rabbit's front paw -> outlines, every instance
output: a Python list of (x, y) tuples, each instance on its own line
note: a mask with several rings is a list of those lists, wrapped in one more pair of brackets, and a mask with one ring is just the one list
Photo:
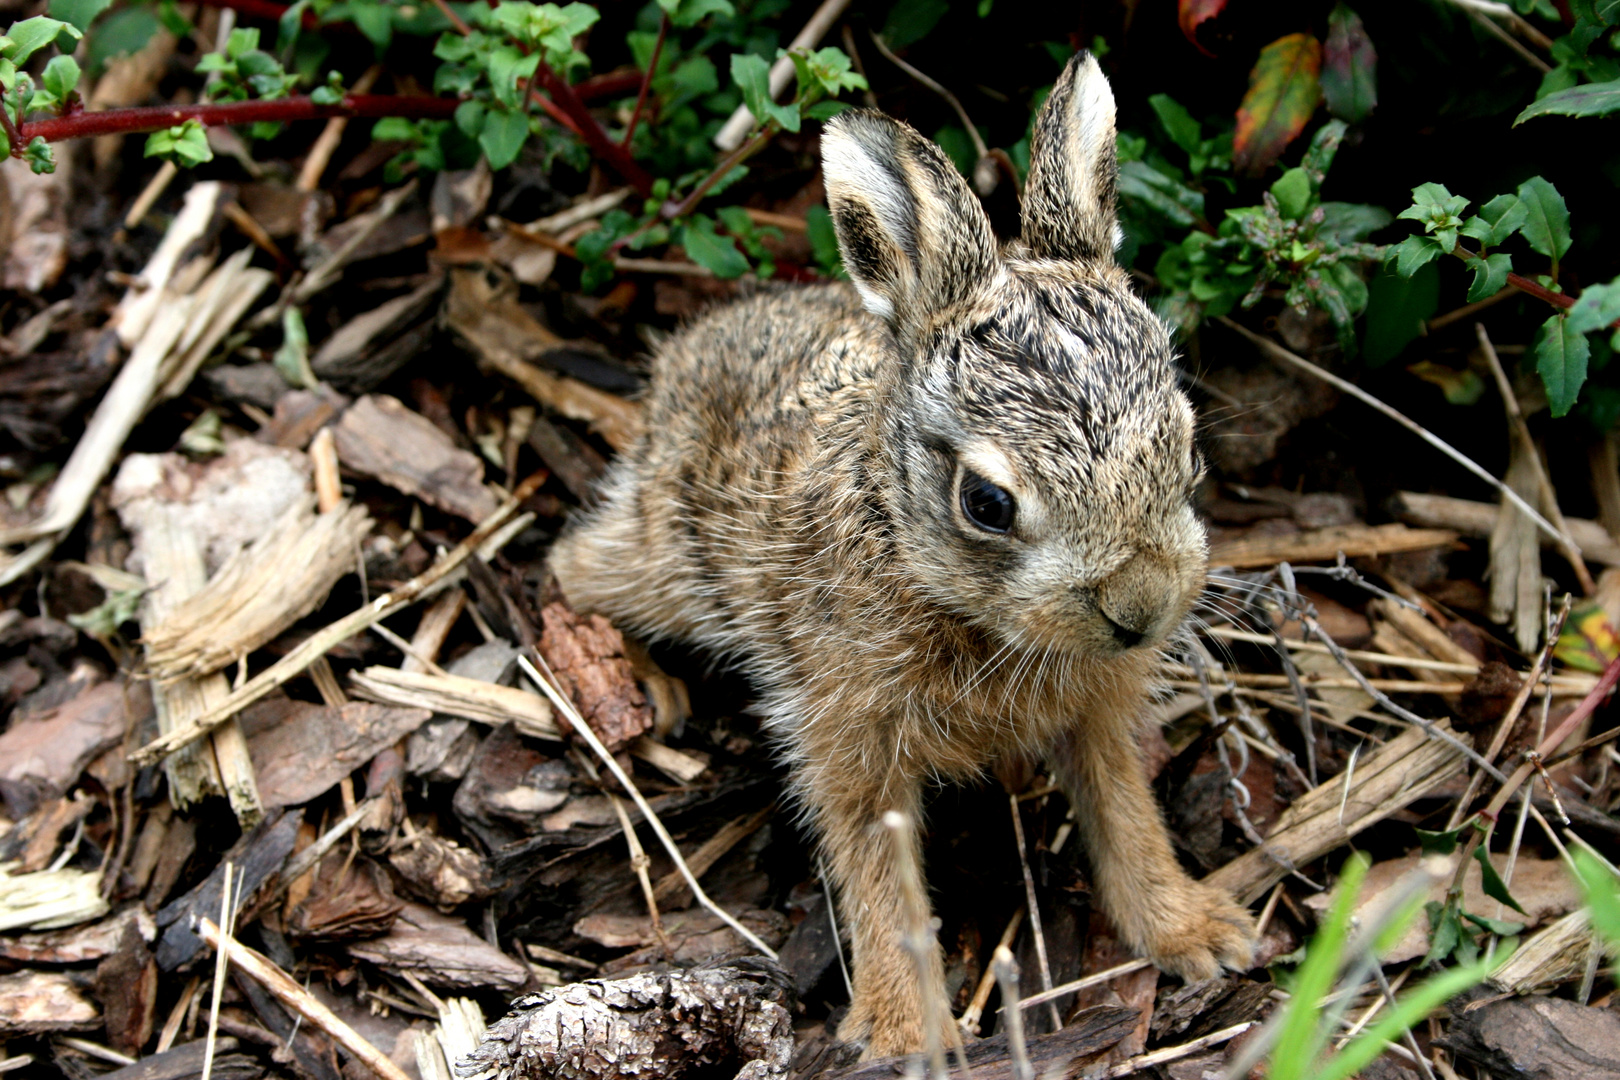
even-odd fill
[(1257, 938), (1255, 921), (1247, 910), (1235, 903), (1225, 891), (1190, 880), (1174, 893), (1162, 909), (1153, 913), (1142, 950), (1161, 970), (1192, 982), (1213, 978), (1224, 967), (1239, 971), (1247, 969), (1254, 957)]

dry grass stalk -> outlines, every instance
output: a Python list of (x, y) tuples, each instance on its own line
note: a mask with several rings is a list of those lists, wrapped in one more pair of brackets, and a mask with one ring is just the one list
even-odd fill
[[(922, 1013), (921, 1022), (925, 1040), (925, 1053), (931, 1080), (947, 1080), (945, 1049), (941, 1036), (944, 989), (941, 973), (936, 961), (937, 945), (912, 838), (912, 822), (906, 814), (891, 810), (884, 814), (882, 822), (891, 839), (893, 858), (897, 866), (904, 925), (899, 929), (903, 948), (912, 958), (921, 987)], [(958, 1061), (965, 1066), (965, 1059), (959, 1055)]]
[(170, 400), (184, 392), (208, 357), (275, 278), (270, 271), (254, 268), (249, 265), (254, 252), (244, 249), (226, 259), (198, 288), (192, 310), (192, 318), (165, 362), (159, 378), (161, 384), (155, 396), (158, 401)]
[[(983, 972), (972, 999), (957, 1022), (959, 1027), (967, 1034), (977, 1036), (984, 1008), (996, 983), (996, 973), (993, 965)], [(1010, 949), (1025, 914), (1021, 907), (1009, 921), (998, 942), (997, 949)]]
[(699, 884), (671, 836), (628, 775), (567, 698), (527, 657), (519, 655), (519, 663), (527, 675), (551, 700), (553, 704), (568, 720), (574, 733), (586, 742), (636, 804), (645, 819), (652, 828), (697, 901), (762, 954), (773, 960), (778, 960), (778, 954), (711, 899)]
[[(1398, 492), (1391, 499), (1391, 510), (1406, 522), (1419, 526), (1451, 529), (1467, 536), (1488, 537), (1496, 524), (1499, 505), (1433, 494), (1413, 492)], [(1620, 544), (1599, 522), (1580, 518), (1566, 518), (1565, 523), (1586, 560), (1612, 566), (1620, 566)], [(1538, 542), (1550, 546), (1552, 539), (1542, 534)]]
[(1152, 966), (1152, 961), (1140, 959), (1126, 962), (1116, 966), (1043, 991), (1020, 1000), (1019, 1004), (1020, 1008), (1028, 1008), (1038, 1004), (1049, 1002), (1063, 996), (1109, 982), (1119, 977), (1131, 974)]
[[(207, 1031), (201, 1080), (210, 1080), (212, 1067), (216, 1049), (219, 1015), (222, 1002), (229, 959), (226, 949), (217, 949), (208, 1027)], [(240, 877), (233, 878), (234, 865), (227, 860), (223, 868), (224, 873), (221, 894), (220, 923), (227, 938), (234, 934), (238, 895), (240, 891)], [(233, 895), (233, 884), (237, 889)]]
[[(1009, 793), (1009, 803), (1015, 840), (1025, 891), (1026, 909), (1029, 917), (1043, 991), (1048, 992), (1052, 990), (1052, 983), (1043, 926), (1040, 914), (1033, 876), (1027, 856), (1027, 849), (1022, 824), (1019, 800), (1017, 794)], [(1049, 1002), (1047, 1007), (1053, 1031), (1062, 1029), (1062, 1021), (1055, 1005)]]
[(350, 675), (350, 686), (359, 697), (387, 705), (428, 708), (436, 713), (458, 717), (491, 726), (512, 722), (522, 735), (556, 741), (563, 737), (555, 721), (552, 708), (545, 698), (527, 691), (460, 676), (414, 672), (382, 666), (374, 666)]
[(228, 961), (261, 985), (275, 998), (324, 1032), (383, 1080), (409, 1080), (408, 1076), (391, 1060), (267, 958), (220, 931), (214, 922), (205, 918), (199, 921), (196, 932), (207, 944), (228, 954)]
[(680, 784), (689, 785), (706, 771), (708, 766), (705, 761), (659, 742), (647, 736), (642, 736), (628, 745), (631, 755), (649, 764)]
[(1450, 546), (1458, 539), (1457, 533), (1447, 529), (1413, 529), (1399, 523), (1341, 526), (1306, 531), (1291, 535), (1246, 537), (1212, 546), (1209, 555), (1209, 565), (1239, 568), (1270, 567), (1282, 562), (1298, 563), (1334, 560), (1341, 553), (1347, 557), (1363, 557)]
[(630, 865), (640, 884), (654, 935), (666, 961), (674, 961), (674, 952), (665, 930), (649, 871), (650, 861), (635, 831), (635, 827), (618, 796), (602, 785), (600, 775), (588, 757), (576, 749), (572, 756), (592, 782), (603, 788), (610, 806), (618, 819), (625, 838), (630, 857)]
[(360, 506), (342, 506), (329, 513), (313, 514), (313, 499), (302, 500), (287, 510), (268, 534), (233, 556), (206, 587), (174, 608), (159, 624), (143, 633), (150, 667), (160, 682), (218, 671), (258, 648), (321, 605), (337, 580), (353, 569), (356, 547), (373, 525), (367, 510)]
[(1017, 962), (1007, 945), (999, 945), (993, 955), (992, 966), (1001, 994), (1002, 1025), (1007, 1035), (1008, 1049), (1015, 1080), (1034, 1080), (1034, 1070), (1029, 1058), (1023, 1025), (1022, 1010), (1019, 995), (1019, 975)]
[(1181, 1045), (1164, 1048), (1130, 1058), (1115, 1065), (1100, 1075), (1110, 1080), (1135, 1075), (1153, 1067), (1175, 1061), (1211, 1047), (1224, 1044), (1253, 1027), (1256, 1021), (1249, 1021), (1223, 1029)]
[[(1293, 869), (1325, 855), (1368, 827), (1403, 808), (1459, 771), (1466, 757), (1454, 747), (1414, 727), (1377, 750), (1360, 758), (1349, 785), (1331, 780), (1304, 794), (1280, 815), (1263, 847), (1251, 850), (1206, 877), (1205, 881), (1232, 892), (1243, 903), (1251, 902)], [(1449, 724), (1435, 720), (1434, 726), (1450, 734)]]
[(506, 532), (522, 502), (532, 495), (547, 476), (543, 471), (524, 480), (507, 500), (462, 542), (420, 575), (313, 634), (282, 659), (232, 692), (230, 697), (192, 720), (189, 726), (176, 728), (135, 751), (130, 758), (136, 764), (150, 763), (206, 734), (222, 721), (304, 671), (316, 659), (341, 642), (443, 587), (475, 551), (488, 559), (513, 533)]

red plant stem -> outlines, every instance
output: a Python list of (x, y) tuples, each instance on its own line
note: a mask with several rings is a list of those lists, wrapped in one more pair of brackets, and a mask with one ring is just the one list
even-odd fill
[(1574, 306), (1576, 300), (1568, 295), (1554, 292), (1535, 282), (1516, 273), (1508, 272), (1507, 282), (1521, 291), (1559, 308), (1567, 309)]
[(583, 101), (587, 102), (609, 97), (620, 97), (642, 85), (643, 75), (640, 71), (628, 70), (611, 72), (588, 78), (572, 86), (576, 95)]
[(661, 18), (657, 38), (644, 75), (633, 111), (621, 144), (623, 148), (628, 149), (643, 109), (653, 77), (657, 67), (670, 23), (669, 17), (666, 12)]
[[(289, 6), (277, 3), (272, 0), (199, 0), (206, 6), (232, 9), (240, 14), (277, 23)], [(302, 14), (302, 25), (308, 29), (316, 29), (319, 25), (318, 17), (314, 11), (306, 9)]]
[(553, 102), (574, 121), (580, 136), (597, 157), (615, 171), (643, 197), (650, 195), (654, 179), (630, 155), (628, 151), (611, 140), (567, 82), (561, 78), (542, 60), (536, 76)]
[(143, 107), (88, 112), (24, 123), (18, 136), (27, 142), (38, 136), (49, 142), (107, 134), (128, 134), (162, 130), (194, 119), (206, 126), (224, 126), (266, 121), (276, 122), (340, 117), (363, 118), (400, 117), (415, 119), (451, 119), (460, 99), (401, 95), (346, 95), (338, 105), (317, 105), (307, 95), (267, 101), (249, 101), (199, 105)]

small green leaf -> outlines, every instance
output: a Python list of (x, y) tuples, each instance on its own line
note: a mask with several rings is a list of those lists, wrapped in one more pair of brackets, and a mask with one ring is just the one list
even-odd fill
[(64, 33), (76, 40), (82, 37), (82, 32), (76, 27), (66, 22), (44, 16), (36, 16), (13, 24), (6, 33), (10, 43), (0, 49), (0, 53), (17, 65), (22, 65), (38, 50), (54, 42), (58, 36)]
[(541, 58), (538, 53), (532, 52), (526, 55), (514, 46), (503, 46), (493, 50), (488, 57), (488, 73), (491, 89), (496, 99), (510, 109), (520, 107), (525, 91), (519, 84), (531, 78), (537, 70)]
[(1537, 367), (1547, 394), (1551, 414), (1555, 417), (1565, 416), (1574, 405), (1587, 374), (1589, 343), (1586, 337), (1572, 329), (1567, 318), (1561, 315), (1553, 315), (1538, 330), (1535, 343)]
[(1605, 328), (1620, 319), (1620, 276), (1606, 284), (1589, 286), (1576, 298), (1574, 305), (1567, 313), (1568, 324), (1573, 332), (1584, 334)]
[(1148, 103), (1155, 113), (1160, 123), (1173, 142), (1189, 155), (1200, 151), (1202, 141), (1201, 126), (1188, 110), (1166, 94), (1155, 94), (1148, 99)]
[(1406, 237), (1400, 244), (1388, 250), (1386, 254), (1386, 261), (1393, 262), (1397, 273), (1402, 277), (1409, 278), (1420, 268), (1443, 253), (1442, 248), (1430, 237), (1418, 235)]
[(1431, 946), (1422, 963), (1426, 965), (1442, 961), (1451, 955), (1461, 941), (1463, 933), (1457, 904), (1429, 901), (1425, 906), (1429, 914), (1431, 933)]
[(806, 213), (807, 235), (813, 255), (819, 268), (830, 277), (843, 279), (847, 277), (843, 269), (835, 231), (828, 208), (819, 203), (810, 207)]
[(789, 132), (798, 132), (801, 114), (796, 106), (776, 104), (769, 90), (769, 66), (763, 58), (750, 54), (733, 54), (731, 62), (732, 79), (742, 93), (746, 104), (759, 124), (774, 121)]
[(1329, 15), (1329, 32), (1324, 45), (1324, 58), (1321, 76), (1323, 94), (1330, 114), (1353, 123), (1366, 117), (1376, 106), (1376, 52), (1359, 17), (1343, 3), (1338, 3)]
[(735, 7), (727, 0), (658, 0), (658, 6), (669, 15), (672, 25), (683, 28), (693, 26), (710, 15), (718, 14), (730, 17), (735, 15)]
[(319, 384), (310, 366), (308, 356), (308, 336), (302, 316), (297, 307), (289, 306), (283, 312), (283, 322), (284, 342), (273, 356), (273, 364), (276, 370), (291, 387), (314, 389)]
[(1612, 946), (1620, 947), (1620, 886), (1612, 872), (1590, 853), (1583, 849), (1573, 851), (1576, 874), (1588, 907), (1589, 917), (1594, 928)]
[(1470, 303), (1493, 296), (1505, 286), (1508, 274), (1512, 268), (1511, 257), (1504, 253), (1496, 253), (1483, 258), (1474, 258), (1468, 263), (1475, 276), (1467, 294), (1467, 299)]
[(1479, 214), (1467, 219), (1460, 230), (1462, 234), (1478, 240), (1486, 248), (1495, 247), (1506, 241), (1513, 233), (1523, 226), (1529, 215), (1529, 207), (1515, 194), (1505, 194), (1496, 197), (1481, 207)]
[(681, 232), (681, 243), (692, 261), (709, 269), (720, 279), (736, 279), (749, 270), (749, 263), (731, 238), (717, 235), (712, 221), (697, 214), (686, 223)]
[[(28, 163), (32, 172), (37, 175), (54, 173), (56, 166), (52, 148), (42, 137), (35, 136), (24, 149), (24, 158)], [(0, 135), (0, 144), (5, 141), (4, 135)]]
[(1371, 233), (1391, 223), (1395, 219), (1388, 211), (1379, 206), (1338, 202), (1322, 202), (1323, 220), (1318, 229), (1318, 236), (1345, 243), (1363, 240)]
[(1555, 259), (1561, 258), (1571, 245), (1569, 215), (1564, 199), (1554, 186), (1540, 176), (1528, 179), (1518, 187), (1518, 194), (1527, 209), (1527, 218), (1520, 230), (1535, 251)]
[(75, 90), (81, 73), (78, 65), (71, 55), (62, 54), (54, 57), (47, 64), (42, 74), (42, 85), (60, 102), (66, 102), (68, 95)]
[(1302, 220), (1309, 210), (1312, 193), (1312, 187), (1307, 172), (1302, 168), (1297, 167), (1288, 170), (1271, 186), (1270, 192), (1276, 200), (1279, 213), (1285, 218), (1292, 220)]
[(1485, 931), (1503, 937), (1511, 937), (1520, 934), (1526, 928), (1525, 924), (1480, 916), (1465, 912), (1462, 917), (1473, 923)]
[(1413, 204), (1396, 216), (1403, 219), (1413, 219), (1423, 223), (1427, 232), (1450, 227), (1460, 222), (1458, 217), (1470, 201), (1463, 196), (1454, 196), (1441, 184), (1430, 182), (1412, 188)]
[(486, 114), (478, 140), (491, 168), (496, 170), (503, 169), (515, 161), (530, 133), (529, 118), (525, 112), (493, 110)]
[(1419, 840), (1422, 852), (1426, 855), (1450, 855), (1455, 851), (1462, 833), (1472, 826), (1467, 823), (1457, 829), (1443, 832), (1434, 832), (1413, 828)]
[(1379, 273), (1369, 284), (1369, 298), (1362, 344), (1363, 357), (1369, 367), (1375, 367), (1397, 357), (1407, 345), (1422, 333), (1424, 322), (1438, 310), (1440, 277), (1438, 267), (1431, 264), (1418, 269), (1408, 280), (1389, 270)]
[(65, 21), (81, 31), (87, 31), (94, 20), (111, 5), (111, 0), (52, 0), (47, 11), (51, 17)]
[(81, 614), (68, 614), (66, 618), (70, 624), (98, 639), (108, 639), (125, 623), (134, 619), (147, 588), (143, 587), (109, 592), (101, 604)]
[(1548, 94), (1525, 108), (1514, 120), (1515, 126), (1535, 117), (1554, 114), (1578, 117), (1606, 115), (1620, 110), (1620, 79), (1574, 86)]

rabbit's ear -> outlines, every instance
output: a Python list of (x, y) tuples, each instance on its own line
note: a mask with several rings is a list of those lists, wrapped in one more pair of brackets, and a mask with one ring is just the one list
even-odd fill
[(993, 276), (997, 248), (987, 216), (962, 177), (941, 150), (904, 123), (870, 110), (846, 110), (826, 125), (821, 142), (828, 201), (844, 264), (867, 309), (895, 325), (965, 300)]
[(1081, 52), (1072, 59), (1041, 108), (1032, 133), (1029, 170), (1022, 203), (1023, 239), (1033, 253), (1047, 258), (1110, 263), (1119, 238), (1116, 210), (1118, 168), (1115, 139), (1115, 102), (1106, 78), (1091, 53)]

